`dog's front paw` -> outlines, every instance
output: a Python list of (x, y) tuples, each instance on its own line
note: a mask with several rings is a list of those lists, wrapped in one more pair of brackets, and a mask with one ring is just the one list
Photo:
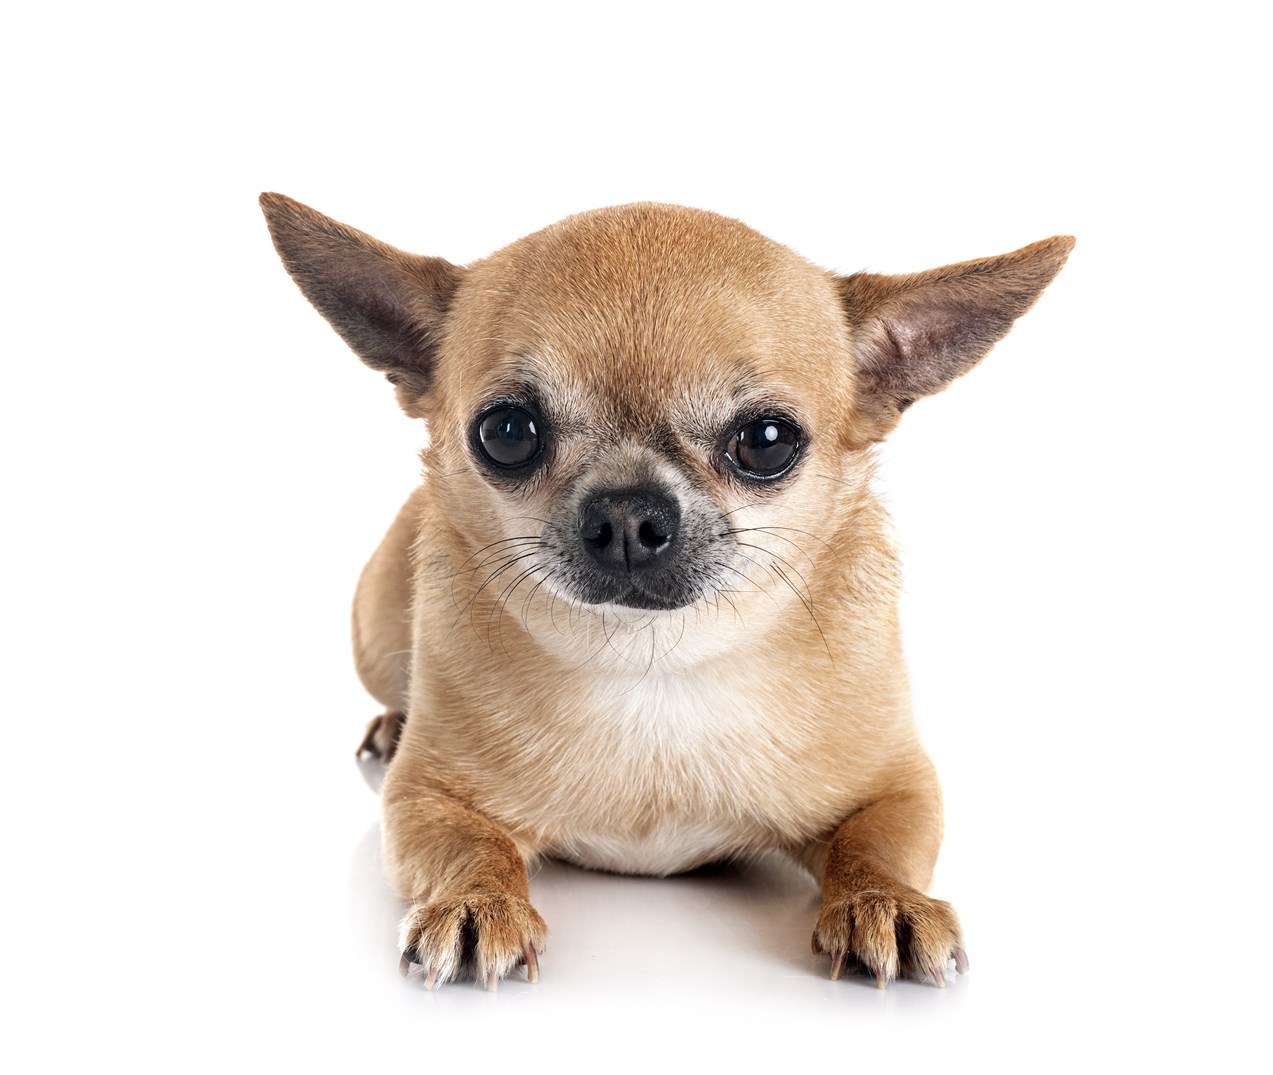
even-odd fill
[(832, 955), (831, 977), (838, 980), (847, 962), (854, 960), (875, 976), (877, 987), (884, 988), (889, 981), (903, 975), (919, 979), (931, 978), (935, 985), (945, 987), (945, 966), (952, 957), (960, 974), (968, 969), (958, 918), (950, 904), (931, 898), (898, 883), (887, 887), (875, 887), (824, 901), (813, 935), (813, 952)]
[(527, 900), (505, 893), (472, 893), (458, 897), (445, 897), (413, 905), (400, 926), (401, 970), (405, 975), (411, 964), (423, 965), (427, 990), (457, 977), (465, 969), (471, 967), (476, 978), (492, 990), (519, 965), (526, 964), (528, 981), (538, 980), (538, 956), (543, 950), (547, 929), (543, 919)]

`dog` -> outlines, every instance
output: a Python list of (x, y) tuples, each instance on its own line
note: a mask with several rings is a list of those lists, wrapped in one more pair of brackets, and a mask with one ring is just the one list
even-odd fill
[(427, 422), (423, 483), (407, 500), (360, 577), (352, 617), (357, 672), (381, 706), (359, 749), (384, 758), (383, 833), (388, 873), (410, 908), (400, 928), (401, 970), (420, 965), (427, 989), (470, 972), (490, 989), (521, 967), (536, 981), (547, 928), (530, 901), (526, 866), (544, 855), (602, 871), (662, 876), (765, 851), (782, 851), (822, 884), (812, 949), (829, 957), (831, 978), (863, 970), (881, 987), (902, 976), (945, 985), (949, 961), (968, 969), (959, 920), (948, 903), (926, 896), (942, 835), (941, 795), (933, 767), (916, 737), (899, 635), (897, 558), (872, 481), (875, 449), (910, 406), (972, 368), (1036, 300), (1066, 261), (1074, 239), (1060, 235), (1006, 254), (908, 275), (830, 274), (733, 219), (694, 209), (644, 202), (574, 215), (465, 267), (400, 251), (277, 193), (260, 197), (277, 252), (302, 292), (368, 366), (386, 375), (404, 412)]

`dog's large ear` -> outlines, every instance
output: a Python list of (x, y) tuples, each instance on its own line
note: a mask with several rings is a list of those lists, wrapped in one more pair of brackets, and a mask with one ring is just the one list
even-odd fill
[(407, 254), (278, 193), (264, 193), (259, 197), (275, 246), (287, 270), (309, 300), (367, 365), (384, 373), (396, 387), (403, 407), (428, 390), (435, 355), (449, 303), (465, 271), (443, 259)]
[(977, 364), (1009, 330), (1015, 320), (1030, 308), (1063, 265), (1075, 242), (1071, 236), (1056, 236), (1002, 256), (975, 260), (910, 275), (880, 275), (859, 273), (837, 279), (841, 300), (853, 330), (852, 341), (857, 367), (857, 400), (869, 440), (880, 440), (895, 426), (902, 411), (918, 398), (935, 393)]

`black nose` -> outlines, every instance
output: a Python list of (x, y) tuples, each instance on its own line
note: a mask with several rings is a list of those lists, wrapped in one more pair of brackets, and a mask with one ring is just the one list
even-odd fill
[(594, 495), (582, 504), (579, 517), (579, 532), (583, 544), (597, 564), (609, 574), (626, 576), (667, 564), (675, 548), (680, 512), (675, 500), (651, 490), (634, 489), (602, 492)]

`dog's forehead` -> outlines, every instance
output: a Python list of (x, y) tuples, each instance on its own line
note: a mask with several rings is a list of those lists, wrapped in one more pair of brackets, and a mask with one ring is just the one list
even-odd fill
[(652, 408), (676, 399), (733, 407), (739, 397), (765, 394), (771, 382), (787, 383), (809, 373), (811, 353), (833, 361), (847, 350), (847, 329), (828, 274), (741, 223), (706, 211), (646, 203), (580, 214), (513, 244), (476, 266), (461, 317), (497, 377), (515, 380), (521, 375), (581, 400), (587, 399), (619, 415)]

